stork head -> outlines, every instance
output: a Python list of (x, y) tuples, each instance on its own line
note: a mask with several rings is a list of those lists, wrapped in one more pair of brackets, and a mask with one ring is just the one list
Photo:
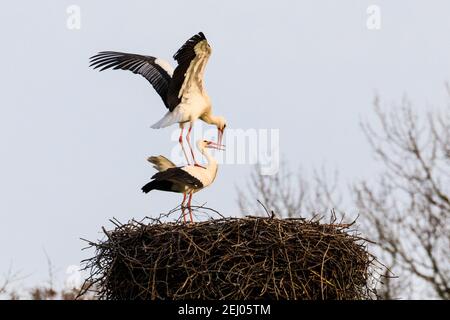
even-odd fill
[(218, 144), (214, 142), (206, 140), (198, 140), (197, 145), (198, 149), (202, 151), (203, 152), (205, 148), (215, 149), (220, 150), (224, 150), (225, 146), (223, 145)]
[(223, 116), (219, 116), (218, 115), (216, 124), (218, 131), (218, 135), (217, 144), (220, 145), (222, 144), (222, 140), (224, 132), (225, 129), (227, 124), (226, 125), (226, 120)]

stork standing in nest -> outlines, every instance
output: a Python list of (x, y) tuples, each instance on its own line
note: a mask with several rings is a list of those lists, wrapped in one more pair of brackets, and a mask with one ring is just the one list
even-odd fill
[(109, 68), (127, 70), (140, 75), (147, 79), (162, 99), (168, 111), (163, 118), (153, 125), (152, 128), (159, 129), (178, 123), (181, 129), (179, 141), (189, 166), (190, 162), (183, 144), (183, 132), (185, 124), (189, 123), (189, 128), (186, 137), (195, 166), (199, 166), (196, 160), (190, 141), (190, 135), (194, 122), (199, 118), (205, 122), (216, 126), (218, 130), (217, 144), (221, 144), (226, 122), (225, 117), (213, 115), (211, 101), (204, 87), (204, 71), (208, 60), (211, 54), (211, 48), (204, 34), (200, 32), (192, 37), (177, 51), (173, 57), (179, 63), (174, 70), (168, 62), (161, 59), (150, 56), (110, 51), (103, 51), (90, 58), (91, 64), (95, 69), (100, 68), (100, 72)]
[(157, 156), (149, 157), (148, 160), (159, 172), (152, 176), (151, 181), (142, 187), (142, 191), (145, 193), (155, 190), (183, 193), (183, 199), (181, 205), (184, 222), (186, 223), (185, 204), (187, 196), (188, 198), (187, 207), (189, 211), (190, 221), (193, 222), (191, 203), (193, 194), (205, 188), (214, 182), (218, 168), (217, 161), (207, 152), (207, 148), (223, 150), (223, 146), (211, 141), (203, 140), (199, 140), (197, 143), (198, 150), (206, 157), (208, 163), (205, 167), (199, 166), (186, 166), (178, 167), (172, 162), (163, 156)]

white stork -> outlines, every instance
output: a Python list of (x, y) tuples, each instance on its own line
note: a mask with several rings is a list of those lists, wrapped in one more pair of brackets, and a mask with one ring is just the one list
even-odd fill
[(206, 150), (208, 148), (223, 150), (221, 145), (207, 140), (198, 140), (197, 146), (201, 153), (206, 157), (208, 164), (204, 167), (192, 165), (179, 167), (163, 156), (154, 156), (147, 159), (159, 171), (150, 178), (154, 179), (142, 187), (142, 191), (145, 193), (155, 190), (183, 193), (183, 199), (181, 205), (184, 222), (186, 222), (185, 205), (186, 198), (189, 194), (187, 205), (189, 212), (191, 222), (193, 222), (191, 203), (193, 193), (200, 191), (213, 183), (217, 174), (218, 167), (217, 162)]
[(94, 69), (101, 68), (100, 71), (111, 68), (116, 69), (129, 70), (146, 78), (161, 97), (168, 110), (164, 117), (151, 127), (157, 129), (178, 123), (181, 129), (179, 140), (188, 165), (190, 162), (184, 148), (182, 135), (185, 123), (189, 123), (189, 128), (186, 137), (194, 163), (198, 167), (190, 141), (190, 135), (194, 122), (199, 118), (205, 122), (216, 126), (218, 130), (217, 144), (221, 144), (226, 122), (225, 117), (213, 115), (211, 101), (205, 90), (203, 80), (205, 67), (211, 53), (211, 48), (202, 32), (191, 37), (173, 56), (178, 64), (174, 71), (169, 62), (150, 56), (110, 51), (101, 52), (89, 59)]

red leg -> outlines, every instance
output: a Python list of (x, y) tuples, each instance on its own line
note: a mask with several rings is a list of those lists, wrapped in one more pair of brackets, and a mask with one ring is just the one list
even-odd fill
[(188, 132), (186, 136), (192, 157), (194, 162), (194, 166), (200, 167), (204, 168), (204, 167), (198, 164), (195, 158), (194, 152), (190, 141), (190, 135), (193, 125), (194, 124), (190, 123), (190, 128), (189, 126)]
[(190, 216), (191, 223), (193, 223), (193, 219), (192, 212), (191, 203), (193, 192), (191, 191), (189, 195), (188, 203), (188, 207)]
[(187, 155), (186, 151), (184, 147), (183, 140), (183, 135), (182, 137), (183, 133), (184, 127), (182, 124), (180, 126), (181, 130), (179, 138), (179, 142), (182, 148), (183, 153), (186, 159), (188, 165), (190, 165), (189, 159)]
[(184, 222), (185, 223), (187, 223), (186, 219), (185, 208), (186, 193), (183, 193), (183, 199), (181, 204), (182, 214)]
[(187, 135), (186, 136), (186, 137), (190, 150), (194, 163), (195, 166), (197, 163), (195, 159), (194, 151), (193, 151), (190, 140), (190, 134), (193, 126), (191, 122), (190, 124)]

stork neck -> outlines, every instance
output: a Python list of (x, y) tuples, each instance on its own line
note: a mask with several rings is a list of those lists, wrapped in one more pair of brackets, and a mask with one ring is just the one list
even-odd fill
[(217, 162), (216, 159), (214, 159), (212, 155), (211, 156), (206, 148), (203, 148), (202, 153), (205, 157), (208, 162), (207, 168), (211, 166), (217, 166)]
[(210, 112), (209, 112), (202, 115), (201, 119), (208, 124), (213, 125), (218, 125), (220, 120), (218, 119), (220, 118), (214, 115)]
[(217, 162), (214, 157), (212, 157), (206, 148), (203, 148), (201, 151), (201, 152), (206, 158), (208, 163), (206, 167), (207, 170), (210, 171), (214, 172), (217, 171)]

